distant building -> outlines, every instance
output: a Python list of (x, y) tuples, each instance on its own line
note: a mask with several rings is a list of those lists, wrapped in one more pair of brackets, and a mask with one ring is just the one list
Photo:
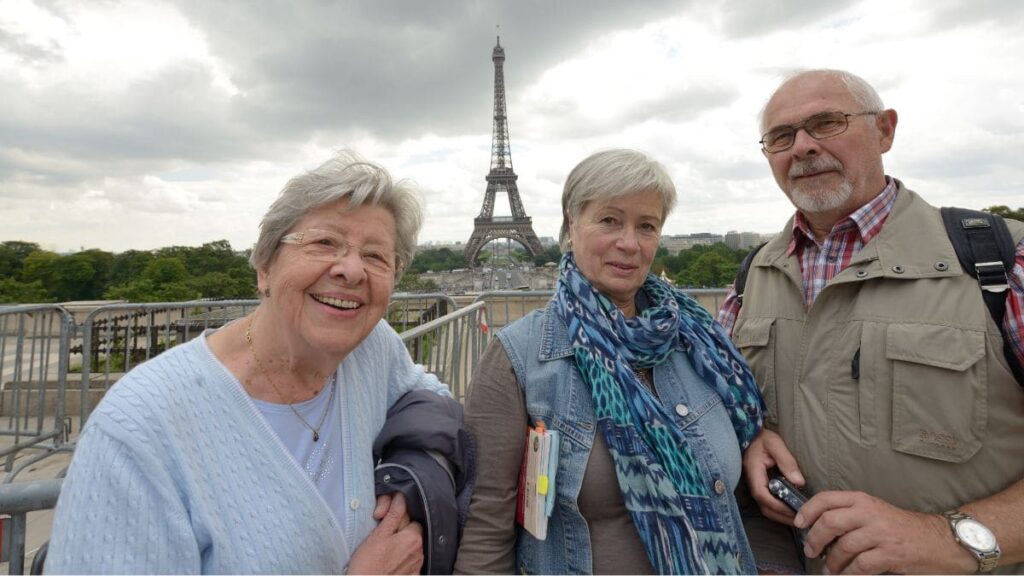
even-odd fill
[(445, 248), (460, 252), (465, 248), (465, 243), (461, 241), (428, 241), (418, 245), (417, 249), (425, 250), (429, 249), (434, 250)]
[(710, 245), (724, 241), (721, 235), (709, 233), (697, 233), (686, 235), (670, 235), (662, 236), (660, 246), (665, 248), (672, 255), (677, 255), (680, 251), (692, 248), (699, 245)]
[(726, 246), (732, 249), (749, 249), (761, 243), (762, 239), (760, 233), (750, 232), (746, 232), (729, 231), (725, 235), (723, 240)]

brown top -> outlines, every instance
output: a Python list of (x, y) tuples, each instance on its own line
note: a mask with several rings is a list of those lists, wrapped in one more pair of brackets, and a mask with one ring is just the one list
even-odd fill
[[(470, 388), (466, 411), (467, 425), (476, 437), (478, 449), (477, 478), (468, 518), (455, 567), (455, 573), (515, 573), (515, 521), (516, 491), (523, 454), (523, 437), (528, 419), (524, 397), (504, 348), (495, 338), (483, 356)], [(589, 528), (592, 554), (592, 566), (595, 574), (654, 574), (645, 549), (621, 496), (612, 459), (602, 434), (597, 432), (584, 476), (577, 505)]]

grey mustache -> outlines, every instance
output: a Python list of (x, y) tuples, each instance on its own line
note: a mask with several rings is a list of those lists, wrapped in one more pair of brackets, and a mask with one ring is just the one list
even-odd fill
[(820, 157), (815, 159), (807, 161), (792, 164), (788, 175), (792, 178), (829, 170), (842, 170), (842, 165), (836, 159)]

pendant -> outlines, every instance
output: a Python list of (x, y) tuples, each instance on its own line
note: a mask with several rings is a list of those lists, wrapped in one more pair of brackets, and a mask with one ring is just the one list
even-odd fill
[(318, 442), (319, 438), (319, 434), (318, 432), (314, 430), (313, 433), (313, 440), (314, 442)]

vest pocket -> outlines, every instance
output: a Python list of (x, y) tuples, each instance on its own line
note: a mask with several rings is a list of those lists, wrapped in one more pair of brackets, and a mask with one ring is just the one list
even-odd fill
[(986, 364), (980, 361), (985, 355), (985, 332), (950, 327), (919, 324), (893, 324), (888, 327), (886, 337), (886, 357), (893, 362), (893, 384), (892, 447), (896, 451), (959, 464), (970, 459), (981, 448), (987, 420)]
[(778, 424), (777, 396), (775, 381), (775, 340), (772, 336), (775, 318), (750, 318), (737, 321), (733, 333), (733, 341), (746, 359), (764, 398), (767, 411), (767, 421), (774, 426)]

